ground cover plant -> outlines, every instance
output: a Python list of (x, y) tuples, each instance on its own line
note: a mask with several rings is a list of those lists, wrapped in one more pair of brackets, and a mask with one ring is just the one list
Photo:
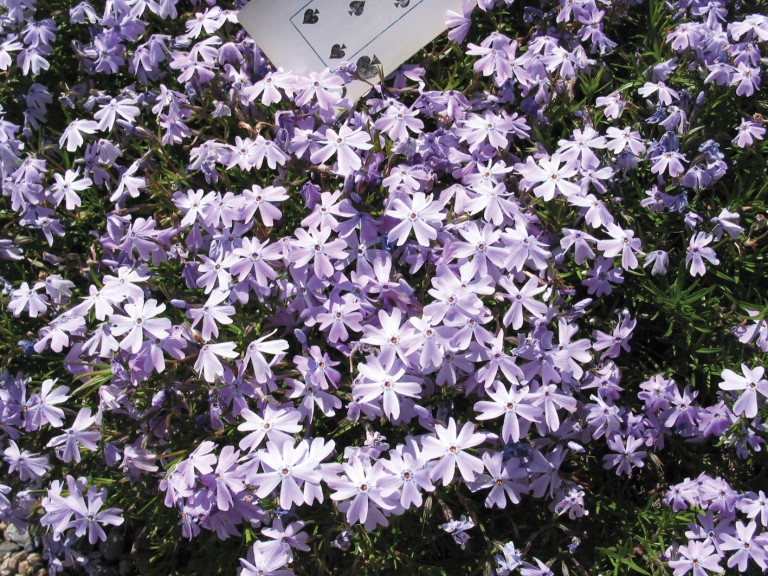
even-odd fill
[(760, 88), (768, 30), (765, 3), (677, 0), (524, 2), (467, 0), (462, 13), (446, 13), (448, 32), (355, 103), (344, 97), (344, 84), (359, 76), (353, 63), (307, 77), (272, 68), (236, 19), (239, 4), (161, 0), (90, 2), (0, 0), (0, 221), (0, 360), (3, 372), (0, 390), (0, 520), (33, 531), (51, 573), (105, 570), (103, 542), (111, 532), (123, 535), (133, 571), (143, 574), (503, 574), (540, 575), (762, 573), (768, 565), (767, 405), (766, 196), (765, 92)]

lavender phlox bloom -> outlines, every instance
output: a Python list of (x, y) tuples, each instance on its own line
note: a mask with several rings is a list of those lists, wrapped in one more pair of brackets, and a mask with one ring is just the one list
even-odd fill
[(99, 449), (97, 443), (101, 437), (100, 432), (94, 430), (88, 431), (89, 428), (100, 419), (101, 414), (91, 415), (91, 408), (81, 408), (71, 427), (63, 430), (63, 434), (54, 437), (48, 442), (47, 447), (56, 447), (64, 445), (63, 449), (58, 447), (57, 451), (64, 462), (80, 462), (81, 458), (79, 447), (81, 445), (91, 451)]
[(648, 82), (637, 91), (646, 98), (655, 93), (657, 93), (659, 103), (662, 103), (668, 106), (671, 105), (673, 100), (679, 100), (679, 93), (666, 85), (664, 81), (659, 81), (655, 82)]
[(562, 157), (556, 153), (548, 158), (542, 158), (537, 164), (531, 155), (527, 157), (525, 163), (518, 163), (514, 165), (515, 170), (523, 176), (525, 186), (530, 187), (536, 185), (533, 189), (534, 195), (546, 201), (552, 200), (558, 193), (566, 197), (580, 194), (580, 188), (578, 184), (566, 180), (579, 172), (575, 161), (567, 161), (561, 166)]
[(417, 443), (412, 437), (407, 437), (405, 445), (399, 445), (388, 453), (389, 459), (383, 460), (384, 466), (398, 481), (398, 490), (400, 494), (400, 504), (405, 510), (412, 506), (421, 507), (423, 500), (421, 491), (433, 492), (435, 488), (430, 479), (430, 471), (425, 462)]
[(482, 461), (478, 458), (469, 454), (466, 450), (482, 443), (486, 438), (482, 435), (474, 432), (475, 425), (471, 422), (465, 423), (457, 433), (457, 426), (454, 419), (450, 418), (447, 427), (438, 424), (435, 428), (435, 436), (425, 436), (422, 441), (423, 451), (423, 457), (429, 460), (439, 459), (432, 467), (431, 476), (433, 480), (442, 479), (443, 485), (447, 486), (453, 479), (457, 465), (463, 479), (467, 482), (471, 482), (475, 479), (475, 475), (481, 472), (484, 468)]
[(66, 498), (68, 504), (74, 512), (75, 518), (68, 524), (68, 528), (74, 528), (76, 536), (83, 536), (87, 531), (89, 544), (95, 544), (98, 540), (105, 541), (107, 536), (101, 525), (103, 524), (117, 526), (121, 525), (124, 520), (121, 514), (122, 510), (115, 508), (100, 510), (105, 502), (107, 497), (106, 489), (91, 486), (87, 493), (87, 505), (81, 493), (75, 491)]
[(608, 223), (605, 228), (612, 239), (599, 240), (596, 247), (603, 252), (604, 257), (608, 258), (612, 258), (621, 253), (622, 257), (621, 261), (622, 267), (626, 270), (635, 269), (638, 265), (638, 260), (634, 253), (644, 254), (641, 249), (641, 240), (634, 237), (634, 231), (631, 229), (624, 230), (614, 223)]
[(735, 536), (727, 532), (721, 534), (721, 550), (735, 551), (729, 558), (727, 564), (729, 568), (736, 566), (741, 573), (746, 571), (750, 559), (765, 572), (768, 566), (765, 549), (768, 544), (768, 536), (764, 533), (755, 536), (757, 525), (754, 520), (745, 525), (739, 520), (735, 525)]
[[(301, 226), (306, 227), (327, 228), (339, 232), (339, 220), (336, 218), (345, 219), (355, 215), (347, 199), (342, 198), (342, 191), (338, 190), (332, 193), (330, 192), (321, 192), (319, 201), (314, 207), (312, 213), (301, 221)], [(283, 199), (288, 199), (287, 193)]]
[(440, 228), (445, 217), (442, 204), (439, 200), (433, 200), (432, 196), (417, 191), (411, 198), (403, 199), (395, 198), (387, 210), (387, 215), (394, 217), (399, 221), (388, 233), (389, 238), (398, 245), (402, 245), (407, 239), (411, 231), (413, 231), (419, 244), (423, 246), (429, 246), (431, 242), (437, 238), (437, 232)]
[(401, 407), (402, 397), (417, 398), (421, 395), (421, 385), (416, 381), (405, 376), (405, 367), (396, 356), (390, 355), (385, 359), (383, 355), (379, 357), (368, 356), (365, 363), (357, 366), (362, 377), (353, 388), (353, 394), (363, 402), (368, 402), (381, 400), (384, 413), (391, 421), (399, 421), (401, 414)]
[[(585, 509), (584, 497), (585, 492), (577, 487), (570, 487), (564, 495), (561, 491), (561, 500), (555, 504), (554, 508), (555, 514), (562, 515), (567, 512), (570, 519), (573, 520), (589, 515), (589, 511)], [(569, 552), (574, 553), (576, 547), (580, 542), (574, 536), (569, 547)]]
[[(516, 364), (516, 358), (507, 354), (504, 348), (504, 334), (501, 330), (496, 336), (490, 335), (482, 340), (469, 343), (467, 358), (481, 365), (475, 377), (486, 389), (490, 387), (496, 378), (499, 368), (510, 382), (517, 384), (517, 378), (524, 378), (524, 373)], [(452, 343), (460, 349), (467, 348), (461, 344), (455, 336)], [(469, 320), (478, 324), (474, 318)]]
[(290, 434), (294, 434), (302, 431), (301, 420), (303, 415), (290, 405), (285, 405), (276, 407), (267, 402), (261, 415), (255, 413), (248, 409), (242, 410), (241, 415), (245, 421), (238, 426), (238, 431), (253, 431), (240, 441), (239, 446), (241, 450), (254, 451), (265, 438), (277, 444), (281, 444), (291, 440)]
[(243, 95), (251, 102), (260, 97), (263, 105), (267, 106), (281, 101), (284, 94), (291, 97), (297, 91), (297, 77), (291, 73), (282, 71), (282, 68), (275, 71), (269, 71), (262, 79), (247, 87), (243, 91)]
[(628, 342), (637, 323), (638, 322), (627, 314), (622, 316), (621, 320), (614, 329), (612, 335), (610, 335), (598, 330), (593, 333), (593, 338), (596, 340), (592, 347), (596, 350), (605, 350), (601, 356), (601, 359), (618, 357), (621, 350), (630, 351), (631, 349)]
[(759, 366), (751, 370), (745, 363), (741, 365), (744, 376), (740, 376), (730, 369), (725, 369), (721, 374), (722, 381), (719, 385), (720, 388), (727, 391), (742, 391), (733, 406), (733, 410), (736, 415), (744, 414), (748, 418), (753, 418), (757, 415), (760, 403), (758, 396), (758, 391), (763, 397), (768, 397), (768, 380), (764, 379), (765, 372), (764, 368)]
[(13, 52), (18, 51), (24, 48), (23, 44), (12, 37), (11, 37), (0, 43), (0, 70), (6, 70), (12, 65), (13, 61), (10, 53)]
[(463, 43), (469, 31), (471, 24), (471, 14), (474, 8), (473, 3), (467, 0), (462, 3), (462, 12), (458, 13), (452, 10), (445, 10), (445, 23), (448, 31), (446, 36), (453, 42), (459, 44)]
[(310, 550), (306, 543), (309, 537), (307, 533), (300, 531), (304, 528), (305, 523), (300, 521), (294, 522), (284, 526), (282, 518), (279, 517), (274, 519), (271, 527), (267, 528), (262, 528), (261, 533), (265, 536), (273, 540), (273, 543), (265, 542), (265, 546), (271, 545), (283, 551), (288, 557), (290, 562), (293, 557), (293, 549), (309, 552)]
[(754, 143), (754, 139), (763, 140), (765, 135), (766, 129), (758, 123), (742, 118), (741, 124), (737, 128), (737, 136), (732, 141), (742, 148), (750, 146)]
[(316, 317), (319, 325), (319, 329), (327, 332), (329, 342), (346, 342), (349, 338), (348, 328), (355, 332), (363, 332), (362, 322), (364, 317), (360, 310), (360, 304), (351, 294), (346, 294), (340, 297), (332, 297), (322, 305), (326, 311), (318, 313)]
[(578, 362), (587, 363), (592, 359), (592, 355), (587, 351), (592, 347), (589, 339), (583, 338), (576, 340), (573, 339), (578, 332), (578, 326), (575, 324), (569, 324), (567, 318), (558, 318), (558, 344), (552, 344), (552, 349), (554, 362), (561, 373), (570, 373), (573, 378), (581, 379), (584, 373), (584, 371)]
[(415, 335), (408, 323), (402, 323), (402, 311), (398, 308), (394, 308), (389, 316), (384, 310), (379, 310), (378, 317), (381, 328), (377, 328), (372, 324), (366, 324), (363, 328), (364, 335), (360, 341), (380, 348), (380, 359), (382, 363), (390, 365), (393, 358), (397, 356), (404, 362), (408, 362), (407, 353), (412, 344)]
[[(603, 97), (598, 97), (596, 100), (596, 106), (605, 107), (604, 112), (607, 118), (616, 119), (620, 116), (623, 110), (627, 106), (627, 101), (623, 99), (619, 92), (615, 92), (610, 95)], [(611, 135), (609, 131), (608, 133), (609, 137)]]
[(362, 127), (352, 128), (347, 124), (343, 124), (339, 131), (329, 128), (325, 131), (323, 146), (311, 154), (310, 158), (313, 163), (326, 163), (335, 153), (337, 157), (336, 172), (342, 176), (348, 176), (362, 167), (362, 160), (355, 150), (368, 150), (373, 147), (370, 136)]
[(737, 222), (740, 217), (740, 213), (732, 212), (727, 208), (723, 208), (718, 216), (712, 218), (710, 221), (716, 225), (713, 231), (713, 236), (715, 241), (719, 241), (721, 239), (723, 232), (727, 233), (731, 238), (736, 239), (744, 232), (744, 228), (737, 223)]
[(470, 114), (463, 122), (461, 127), (457, 129), (457, 135), (464, 141), (468, 143), (470, 151), (475, 151), (487, 140), (490, 145), (497, 149), (506, 149), (509, 144), (508, 134), (521, 138), (528, 136), (529, 127), (523, 117), (519, 117), (517, 113), (510, 115), (503, 111), (500, 116), (488, 110), (483, 117), (477, 114)]
[(721, 573), (725, 570), (718, 564), (720, 557), (713, 545), (708, 542), (689, 541), (687, 545), (681, 546), (678, 550), (678, 559), (669, 560), (669, 565), (674, 571), (674, 576), (682, 576), (692, 571), (692, 576), (707, 576), (709, 572)]
[(51, 189), (51, 195), (56, 205), (60, 204), (62, 200), (65, 200), (65, 205), (67, 210), (73, 210), (81, 205), (81, 201), (80, 197), (77, 193), (88, 189), (94, 182), (89, 178), (79, 178), (79, 170), (67, 170), (63, 177), (58, 173), (54, 174), (55, 183)]
[(565, 253), (572, 247), (574, 247), (574, 255), (576, 263), (580, 265), (587, 259), (592, 259), (596, 256), (589, 243), (596, 243), (597, 239), (593, 236), (583, 231), (567, 228), (562, 229), (563, 236), (560, 241), (560, 245)]
[(500, 418), (503, 414), (502, 439), (506, 442), (517, 442), (526, 437), (532, 423), (540, 422), (540, 418), (543, 414), (543, 409), (535, 403), (536, 398), (530, 393), (527, 385), (519, 389), (516, 382), (512, 381), (509, 390), (499, 381), (495, 388), (486, 392), (493, 401), (480, 401), (474, 404), (474, 410), (481, 413), (477, 416), (477, 420), (486, 420)]
[(417, 117), (418, 111), (410, 109), (398, 102), (391, 102), (387, 109), (381, 117), (375, 121), (374, 127), (386, 134), (395, 141), (401, 141), (409, 139), (409, 130), (415, 134), (421, 133), (425, 124)]
[(491, 276), (497, 278), (501, 275), (500, 268), (504, 267), (508, 254), (498, 243), (502, 233), (489, 223), (484, 223), (480, 229), (475, 221), (471, 221), (457, 230), (464, 240), (455, 240), (452, 244), (453, 253), (455, 257), (460, 259), (472, 257), (466, 265), (472, 276), (478, 274), (483, 277)]
[(707, 246), (713, 239), (712, 235), (708, 235), (704, 232), (699, 232), (691, 238), (689, 247), (688, 247), (685, 260), (687, 265), (690, 264), (690, 272), (692, 276), (700, 275), (703, 276), (706, 272), (706, 267), (704, 263), (704, 259), (708, 260), (711, 264), (717, 265), (721, 262), (717, 259), (715, 251)]
[(573, 195), (568, 197), (569, 203), (583, 208), (581, 214), (589, 225), (593, 228), (605, 227), (609, 224), (613, 224), (614, 218), (606, 206), (604, 202), (592, 194), (585, 195), (587, 196)]
[(626, 149), (630, 150), (635, 156), (641, 156), (645, 153), (646, 149), (644, 141), (640, 132), (629, 127), (621, 129), (614, 127), (609, 127), (606, 132), (608, 138), (606, 144), (606, 148), (617, 155)]
[(114, 202), (118, 200), (127, 192), (130, 197), (135, 198), (139, 196), (140, 190), (146, 188), (146, 179), (142, 176), (135, 176), (141, 166), (141, 160), (136, 160), (126, 169), (122, 170), (119, 181), (117, 186), (110, 196), (110, 201)]
[(545, 270), (549, 265), (551, 258), (551, 252), (546, 249), (547, 245), (538, 238), (528, 232), (524, 226), (513, 228), (507, 228), (502, 234), (502, 240), (506, 247), (508, 255), (505, 265), (507, 269), (516, 272), (522, 272), (526, 266), (539, 270)]
[(749, 519), (759, 518), (760, 524), (764, 527), (768, 526), (768, 497), (761, 489), (758, 494), (751, 492), (744, 495), (737, 504), (737, 508), (746, 514)]
[(94, 134), (99, 127), (98, 123), (92, 120), (80, 119), (76, 119), (71, 122), (63, 132), (59, 140), (59, 144), (62, 148), (66, 145), (67, 152), (75, 152), (84, 142), (83, 134)]
[(427, 171), (423, 168), (418, 166), (411, 166), (403, 164), (399, 164), (391, 169), (388, 177), (383, 179), (382, 185), (386, 187), (392, 192), (398, 189), (402, 190), (403, 187), (412, 192), (421, 190), (423, 186), (422, 182), (426, 182), (429, 178)]
[(305, 439), (294, 446), (294, 441), (290, 438), (286, 437), (280, 440), (268, 441), (265, 449), (259, 450), (257, 456), (264, 472), (256, 474), (249, 474), (247, 481), (257, 487), (256, 495), (263, 499), (267, 497), (280, 486), (279, 505), (288, 511), (293, 504), (300, 505), (305, 502), (304, 494), (301, 489), (301, 485), (305, 482), (319, 484), (322, 477), (319, 467), (319, 462), (308, 456), (309, 444)]
[(126, 335), (122, 340), (120, 345), (122, 349), (127, 350), (134, 354), (138, 352), (143, 342), (145, 335), (151, 338), (164, 338), (170, 335), (171, 323), (170, 318), (154, 318), (166, 310), (165, 304), (158, 305), (156, 299), (145, 300), (141, 298), (131, 302), (125, 303), (123, 307), (125, 314), (112, 314), (109, 319), (112, 326), (112, 333), (116, 336)]
[(292, 241), (291, 249), (286, 255), (287, 259), (299, 267), (305, 266), (312, 260), (315, 275), (319, 278), (329, 278), (334, 274), (335, 268), (334, 261), (343, 261), (347, 256), (346, 248), (348, 244), (343, 240), (338, 238), (328, 241), (332, 232), (330, 228), (317, 229), (313, 228), (306, 230), (299, 228), (295, 230), (296, 240)]
[(123, 458), (120, 464), (120, 468), (133, 480), (143, 473), (152, 473), (158, 471), (158, 466), (155, 462), (157, 458), (155, 454), (148, 449), (140, 447), (137, 443), (125, 445), (123, 452)]
[(565, 458), (568, 454), (569, 450), (558, 446), (545, 455), (538, 450), (533, 451), (533, 458), (530, 462), (529, 467), (531, 482), (531, 489), (534, 496), (538, 498), (542, 497), (546, 494), (551, 498), (562, 485), (562, 479), (560, 476), (559, 471)]
[(734, 41), (739, 41), (744, 34), (748, 40), (752, 40), (757, 39), (761, 41), (768, 41), (768, 21), (765, 15), (757, 13), (746, 15), (743, 20), (729, 22), (727, 28)]
[(548, 288), (546, 284), (539, 286), (539, 279), (535, 277), (530, 278), (522, 288), (517, 288), (511, 277), (503, 277), (499, 279), (499, 285), (507, 291), (507, 294), (500, 294), (503, 298), (511, 302), (502, 320), (504, 326), (512, 325), (512, 328), (516, 330), (522, 326), (524, 321), (523, 310), (525, 308), (534, 316), (538, 318), (542, 318), (546, 315), (548, 308), (546, 304), (533, 297), (545, 291)]
[(193, 369), (199, 374), (202, 374), (205, 382), (213, 382), (224, 373), (224, 367), (219, 358), (236, 358), (238, 354), (235, 349), (237, 345), (233, 342), (220, 342), (222, 343), (205, 344), (201, 347)]
[(517, 549), (512, 541), (505, 543), (501, 550), (502, 554), (497, 554), (495, 558), (497, 563), (496, 570), (499, 576), (509, 576), (510, 573), (518, 568), (522, 563), (522, 553)]
[(523, 562), (521, 565), (520, 572), (521, 576), (554, 576), (554, 574), (548, 566), (538, 558), (534, 558), (537, 564), (536, 566), (527, 562)]
[(242, 569), (239, 573), (243, 576), (293, 576), (294, 572), (285, 566), (290, 560), (282, 549), (257, 540), (249, 549), (246, 559), (239, 558)]
[(480, 57), (473, 65), (474, 71), (481, 72), (485, 76), (494, 76), (494, 81), (500, 86), (517, 75), (525, 75), (524, 68), (515, 64), (515, 55), (518, 43), (499, 33), (493, 33), (484, 39), (479, 46), (471, 43), (468, 44), (467, 55)]
[(582, 169), (596, 169), (601, 162), (592, 149), (603, 149), (607, 147), (607, 140), (591, 127), (587, 125), (583, 130), (575, 129), (571, 140), (559, 140), (557, 152), (564, 161), (569, 162), (574, 162), (578, 160)]
[(466, 544), (470, 537), (466, 532), (468, 530), (474, 527), (475, 525), (473, 521), (464, 515), (462, 515), (459, 520), (453, 520), (441, 525), (441, 528), (452, 536), (455, 542), (460, 545), (462, 550), (464, 550)]
[(41, 456), (37, 453), (33, 453), (26, 450), (21, 450), (13, 439), (7, 439), (8, 446), (3, 452), (3, 458), (9, 466), (9, 473), (17, 472), (19, 479), (23, 482), (40, 479), (46, 474), (49, 464), (47, 456)]
[(505, 223), (518, 218), (520, 214), (519, 204), (515, 201), (513, 193), (508, 191), (503, 182), (493, 183), (483, 184), (479, 183), (472, 187), (472, 192), (468, 200), (463, 205), (464, 210), (472, 215), (482, 212), (485, 220), (498, 227)]
[(372, 530), (378, 525), (386, 526), (388, 522), (383, 512), (393, 510), (396, 506), (397, 501), (390, 498), (398, 489), (400, 482), (396, 477), (385, 469), (383, 460), (377, 460), (372, 466), (367, 458), (363, 459), (355, 458), (343, 464), (343, 475), (335, 478), (329, 477), (327, 481), (329, 487), (335, 491), (331, 496), (332, 500), (341, 501), (338, 508), (346, 514), (346, 519), (349, 524), (360, 522), (368, 530)]
[(740, 96), (744, 95), (748, 96), (752, 96), (756, 90), (759, 90), (761, 79), (760, 74), (762, 70), (758, 67), (752, 67), (741, 62), (734, 70), (730, 83), (731, 86), (738, 84), (736, 94)]
[(118, 116), (128, 123), (132, 125), (141, 111), (135, 104), (139, 103), (135, 98), (129, 97), (124, 97), (119, 100), (113, 98), (106, 104), (99, 109), (94, 115), (94, 119), (99, 121), (98, 128), (101, 131), (111, 131)]
[(289, 378), (284, 382), (293, 389), (285, 395), (290, 399), (301, 399), (297, 409), (308, 422), (312, 422), (314, 414), (315, 404), (319, 407), (324, 416), (331, 417), (335, 415), (335, 411), (342, 407), (342, 403), (340, 399), (325, 391), (321, 385), (316, 382), (314, 378), (310, 378), (307, 383)]
[(218, 324), (228, 325), (234, 321), (229, 317), (235, 314), (235, 308), (228, 304), (221, 305), (228, 298), (229, 294), (227, 291), (219, 290), (214, 290), (210, 295), (205, 304), (199, 308), (191, 308), (187, 311), (189, 316), (193, 321), (191, 327), (194, 328), (202, 319), (202, 329), (201, 333), (203, 340), (208, 341), (213, 337), (218, 337)]
[(8, 309), (13, 313), (14, 317), (19, 317), (22, 312), (26, 311), (32, 319), (47, 311), (47, 307), (48, 297), (44, 294), (41, 295), (36, 292), (45, 286), (44, 282), (36, 282), (31, 288), (27, 282), (22, 282), (19, 287), (11, 293), (11, 298), (8, 304)]
[(638, 393), (638, 398), (642, 400), (645, 404), (646, 411), (657, 412), (659, 409), (664, 410), (669, 407), (669, 401), (672, 390), (675, 388), (675, 381), (663, 378), (661, 375), (656, 375), (639, 385), (643, 391)]
[(619, 435), (615, 435), (607, 441), (609, 448), (617, 454), (604, 455), (604, 468), (609, 469), (617, 466), (616, 475), (626, 474), (631, 476), (632, 466), (640, 467), (644, 466), (643, 458), (647, 456), (647, 452), (637, 449), (644, 445), (643, 439), (629, 436), (624, 439)]
[[(754, 323), (748, 326), (739, 326), (733, 329), (739, 339), (739, 341), (746, 344), (756, 338), (758, 346), (764, 351), (768, 351), (768, 322), (763, 318), (757, 318)], [(761, 315), (758, 311), (746, 309), (746, 311), (749, 317), (755, 317)]]
[(320, 72), (310, 71), (309, 77), (296, 77), (296, 88), (298, 95), (295, 100), (296, 105), (303, 106), (309, 103), (314, 99), (320, 108), (326, 110), (341, 104), (341, 89), (343, 88), (344, 82), (340, 75), (326, 69)]

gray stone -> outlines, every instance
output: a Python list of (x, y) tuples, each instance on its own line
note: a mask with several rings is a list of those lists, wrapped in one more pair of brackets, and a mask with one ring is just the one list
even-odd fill
[(0, 557), (2, 557), (9, 553), (15, 552), (21, 549), (20, 545), (14, 542), (6, 540), (2, 540), (4, 541), (0, 541)]
[(9, 524), (5, 531), (5, 539), (11, 541), (26, 549), (24, 550), (31, 551), (35, 549), (31, 538), (27, 530), (21, 531), (12, 524)]
[(123, 554), (124, 544), (124, 538), (121, 530), (117, 529), (111, 529), (107, 536), (107, 539), (99, 544), (100, 551), (104, 560), (109, 563), (114, 563), (118, 561)]

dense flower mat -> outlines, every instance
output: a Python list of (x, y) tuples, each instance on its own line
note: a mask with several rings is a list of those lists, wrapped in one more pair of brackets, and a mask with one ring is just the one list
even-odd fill
[[(239, 5), (146, 0), (87, 2), (0, 0), (0, 129), (2, 321), (0, 411), (0, 520), (33, 530), (52, 574), (76, 566), (92, 574), (104, 568), (100, 542), (117, 529), (129, 539), (128, 553), (140, 573), (343, 574), (672, 574), (764, 571), (768, 565), (766, 317), (766, 97), (760, 86), (768, 33), (765, 3), (691, 0), (519, 2), (467, 0), (462, 13), (446, 13), (448, 32), (355, 103), (345, 97), (344, 84), (359, 76), (352, 63), (306, 77), (271, 67), (236, 19)], [(201, 549), (190, 566), (179, 559)]]

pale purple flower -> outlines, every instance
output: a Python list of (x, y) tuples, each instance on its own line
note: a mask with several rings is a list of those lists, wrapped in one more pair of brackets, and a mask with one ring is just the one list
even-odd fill
[(86, 407), (80, 409), (72, 425), (69, 429), (64, 429), (62, 434), (51, 439), (46, 446), (51, 447), (57, 447), (63, 444), (64, 448), (58, 448), (57, 452), (61, 451), (61, 459), (65, 462), (80, 462), (81, 458), (79, 447), (81, 445), (91, 451), (99, 449), (97, 443), (101, 437), (100, 432), (94, 430), (88, 431), (89, 428), (100, 418), (100, 414), (92, 416), (91, 409)]
[(389, 238), (398, 245), (402, 245), (413, 230), (419, 244), (423, 246), (429, 246), (431, 241), (435, 240), (445, 215), (442, 211), (442, 205), (439, 201), (433, 200), (432, 195), (428, 196), (420, 192), (416, 192), (408, 203), (400, 198), (395, 198), (386, 213), (400, 221), (389, 232)]
[(201, 347), (193, 369), (199, 374), (202, 374), (206, 382), (213, 382), (224, 373), (224, 368), (219, 358), (235, 358), (239, 354), (235, 351), (236, 345), (234, 342), (224, 342), (220, 343), (206, 344)]
[(266, 450), (259, 450), (257, 456), (264, 472), (248, 475), (248, 482), (256, 486), (256, 495), (262, 498), (266, 498), (276, 489), (280, 488), (279, 505), (284, 509), (289, 510), (293, 504), (300, 505), (306, 501), (300, 486), (305, 482), (319, 484), (322, 477), (319, 467), (319, 463), (308, 456), (309, 445), (306, 440), (300, 441), (295, 447), (292, 439), (286, 437), (279, 441), (267, 441)]
[(486, 420), (504, 417), (502, 428), (502, 439), (506, 442), (519, 442), (521, 438), (525, 438), (532, 423), (539, 422), (543, 412), (542, 408), (534, 403), (535, 398), (529, 392), (528, 385), (518, 389), (514, 381), (508, 389), (499, 381), (495, 388), (487, 392), (492, 401), (480, 401), (474, 404), (474, 410), (481, 413), (477, 416), (477, 420)]
[(405, 377), (405, 368), (396, 356), (390, 355), (384, 365), (380, 361), (382, 357), (368, 356), (364, 364), (359, 364), (358, 369), (362, 377), (353, 388), (353, 394), (365, 403), (380, 399), (384, 413), (390, 420), (396, 421), (400, 419), (402, 397), (417, 398), (421, 395), (421, 385), (415, 380)]
[(635, 269), (638, 265), (638, 260), (634, 253), (644, 254), (641, 250), (641, 240), (634, 237), (634, 231), (631, 229), (624, 230), (615, 224), (611, 223), (606, 225), (606, 230), (613, 239), (598, 240), (597, 248), (602, 251), (605, 258), (612, 258), (621, 253), (622, 257), (621, 264), (625, 270)]
[(18, 446), (14, 440), (8, 439), (8, 447), (3, 451), (4, 456), (3, 458), (8, 464), (10, 473), (17, 472), (20, 480), (23, 482), (30, 480), (36, 480), (42, 478), (48, 470), (49, 464), (47, 456), (40, 456), (27, 450), (20, 450)]
[(241, 450), (254, 451), (265, 438), (277, 444), (282, 444), (292, 440), (290, 435), (300, 432), (302, 428), (300, 422), (302, 418), (302, 414), (290, 405), (276, 407), (267, 402), (261, 415), (255, 413), (248, 409), (242, 410), (240, 415), (245, 421), (238, 426), (238, 431), (253, 431), (240, 441), (239, 446)]
[(754, 143), (754, 139), (763, 140), (766, 130), (766, 129), (759, 124), (742, 118), (741, 124), (739, 125), (737, 135), (732, 141), (742, 148), (750, 146)]
[(34, 318), (47, 311), (47, 303), (48, 299), (46, 295), (38, 294), (38, 290), (46, 285), (42, 282), (36, 282), (32, 288), (26, 282), (22, 282), (19, 287), (11, 293), (11, 299), (8, 305), (8, 309), (13, 313), (14, 317), (19, 317), (22, 311), (27, 311), (30, 317)]
[(59, 144), (62, 148), (66, 145), (67, 152), (75, 152), (84, 142), (83, 134), (94, 134), (99, 127), (97, 122), (91, 120), (81, 119), (76, 119), (69, 124), (62, 134), (59, 140)]
[(323, 163), (327, 161), (336, 153), (337, 159), (337, 166), (336, 170), (339, 175), (347, 176), (360, 169), (362, 165), (360, 157), (354, 150), (368, 150), (373, 147), (370, 136), (367, 132), (363, 131), (362, 127), (352, 128), (345, 123), (338, 132), (331, 128), (325, 131), (323, 147), (312, 153), (310, 158), (313, 163)]
[(101, 509), (106, 500), (107, 494), (106, 489), (99, 489), (92, 485), (87, 491), (87, 504), (80, 493), (76, 491), (65, 498), (68, 504), (74, 512), (75, 517), (67, 526), (74, 529), (77, 536), (83, 536), (87, 531), (89, 543), (93, 545), (99, 540), (106, 541), (107, 537), (101, 525), (103, 524), (117, 526), (123, 524), (122, 510), (115, 508)]
[(533, 188), (533, 193), (546, 201), (552, 200), (558, 193), (566, 197), (580, 194), (580, 185), (566, 180), (578, 173), (577, 164), (572, 161), (561, 165), (562, 157), (558, 154), (554, 154), (549, 158), (542, 158), (537, 164), (531, 156), (526, 157), (526, 163), (519, 163), (514, 166), (515, 170), (523, 176), (528, 186), (538, 185)]
[(472, 422), (464, 423), (457, 434), (457, 426), (454, 419), (450, 417), (447, 428), (439, 424), (435, 428), (435, 436), (426, 436), (422, 442), (424, 459), (439, 459), (432, 469), (431, 476), (432, 480), (441, 479), (445, 487), (452, 481), (457, 465), (463, 479), (467, 482), (471, 482), (475, 479), (475, 475), (483, 471), (484, 465), (480, 459), (466, 452), (470, 448), (481, 444), (485, 439), (484, 435), (474, 433), (475, 426)]
[(725, 570), (718, 564), (720, 557), (713, 545), (708, 542), (689, 541), (687, 545), (679, 548), (679, 559), (669, 561), (669, 565), (674, 571), (674, 576), (682, 576), (692, 571), (692, 576), (708, 576), (709, 572), (721, 573)]
[(615, 435), (607, 441), (608, 447), (616, 454), (610, 454), (603, 457), (604, 463), (604, 468), (609, 469), (617, 466), (616, 474), (620, 475), (624, 474), (631, 475), (632, 466), (640, 467), (644, 466), (643, 458), (647, 456), (647, 452), (637, 449), (644, 445), (644, 439), (628, 436), (624, 441), (620, 435)]
[(704, 232), (699, 232), (690, 239), (690, 245), (687, 250), (686, 259), (686, 265), (691, 264), (690, 272), (692, 276), (700, 275), (703, 276), (706, 272), (706, 267), (704, 263), (704, 259), (708, 260), (711, 264), (717, 265), (721, 262), (717, 259), (715, 251), (707, 246), (713, 239), (712, 235), (708, 235)]
[(539, 279), (535, 277), (530, 278), (522, 288), (518, 288), (510, 277), (502, 277), (499, 281), (499, 285), (503, 287), (507, 292), (507, 294), (501, 294), (503, 298), (511, 302), (502, 320), (505, 327), (511, 325), (513, 329), (517, 330), (524, 324), (523, 309), (526, 309), (537, 318), (543, 318), (548, 309), (546, 304), (533, 297), (545, 291), (548, 288), (546, 284), (539, 286)]
[(744, 376), (739, 375), (729, 369), (725, 369), (721, 374), (722, 382), (718, 385), (721, 389), (729, 391), (742, 391), (733, 408), (735, 415), (743, 414), (748, 418), (753, 418), (758, 414), (759, 404), (758, 391), (763, 397), (768, 397), (768, 381), (764, 377), (765, 371), (763, 367), (759, 366), (751, 370), (745, 363), (741, 365)]
[(669, 255), (666, 251), (660, 250), (654, 250), (646, 254), (645, 262), (643, 266), (644, 268), (652, 264), (651, 274), (656, 275), (660, 274), (663, 275), (667, 273), (667, 269), (669, 265)]
[(389, 511), (394, 509), (396, 501), (392, 502), (389, 497), (397, 490), (399, 483), (398, 479), (385, 470), (383, 460), (378, 460), (372, 465), (365, 459), (354, 458), (342, 464), (344, 476), (328, 479), (328, 485), (332, 489), (337, 491), (330, 495), (333, 500), (342, 501), (339, 507), (346, 515), (346, 519), (349, 524), (360, 522), (368, 530), (372, 530), (377, 525), (387, 526), (388, 522), (382, 510)]
[(736, 566), (741, 573), (746, 571), (750, 559), (765, 572), (768, 567), (765, 548), (768, 543), (768, 538), (765, 533), (755, 535), (757, 528), (756, 522), (752, 521), (745, 525), (739, 520), (735, 525), (736, 536), (726, 532), (721, 535), (721, 550), (735, 551), (729, 558), (727, 564), (729, 568)]
[(145, 300), (141, 298), (133, 302), (129, 302), (123, 305), (125, 315), (113, 314), (109, 318), (112, 325), (112, 333), (116, 336), (126, 335), (119, 344), (121, 348), (135, 354), (139, 351), (144, 340), (145, 335), (152, 339), (157, 338), (161, 339), (169, 336), (172, 324), (169, 318), (154, 318), (166, 310), (165, 304), (158, 305), (156, 299)]

